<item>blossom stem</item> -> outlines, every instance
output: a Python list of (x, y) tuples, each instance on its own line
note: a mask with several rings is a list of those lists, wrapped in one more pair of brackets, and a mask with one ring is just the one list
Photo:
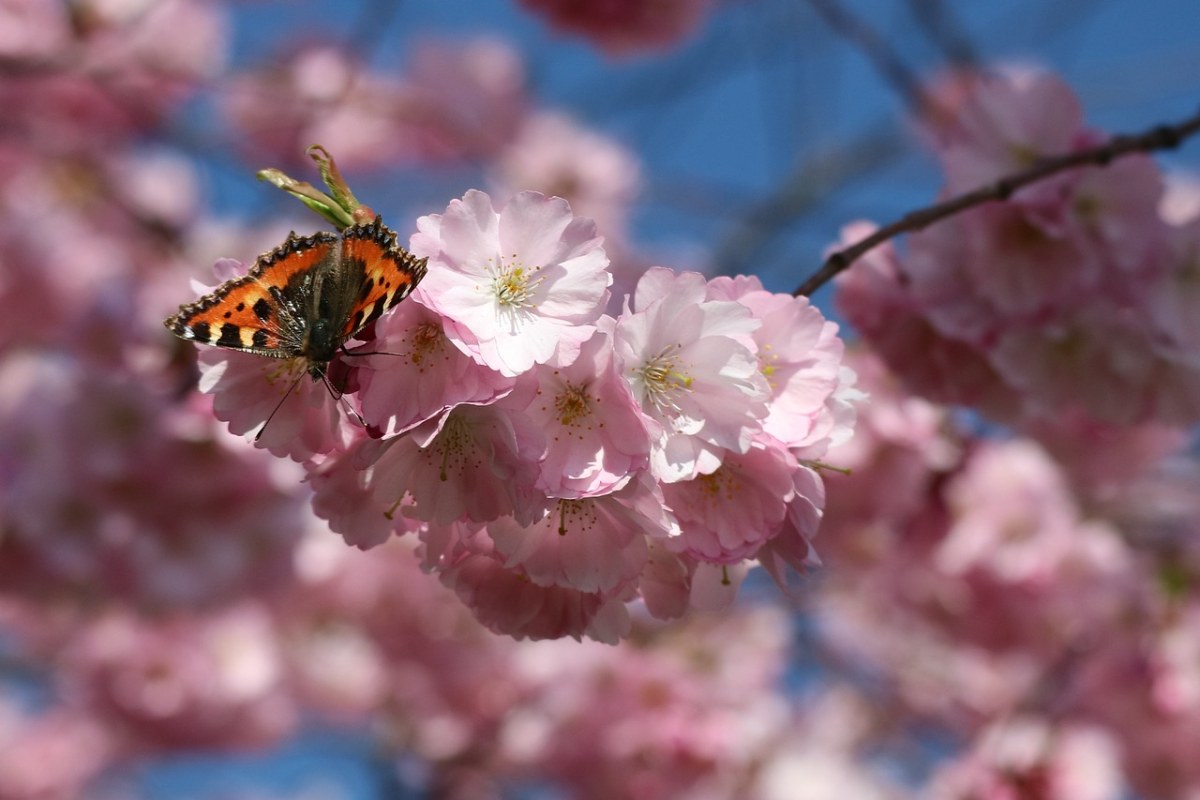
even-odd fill
[(933, 223), (985, 203), (1005, 200), (1020, 188), (1065, 171), (1091, 165), (1106, 166), (1115, 159), (1133, 153), (1172, 149), (1200, 131), (1200, 112), (1173, 125), (1158, 125), (1139, 134), (1118, 135), (1099, 146), (1066, 154), (1038, 159), (1031, 167), (942, 202), (907, 213), (896, 221), (879, 228), (859, 242), (831, 253), (819, 269), (803, 282), (793, 293), (798, 296), (809, 296), (872, 249), (902, 233), (920, 230)]

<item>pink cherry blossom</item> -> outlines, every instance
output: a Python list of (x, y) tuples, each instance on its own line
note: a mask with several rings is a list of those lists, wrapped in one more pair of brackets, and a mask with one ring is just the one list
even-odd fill
[[(836, 302), (840, 311), (890, 366), (905, 365), (894, 372), (912, 391), (940, 402), (967, 405), (1001, 418), (1013, 416), (1020, 407), (1021, 397), (1004, 383), (984, 354), (964, 342), (943, 335), (924, 314), (924, 309), (905, 281), (895, 247), (890, 242), (870, 251), (853, 269), (838, 277)], [(852, 242), (861, 239), (871, 226), (855, 225), (844, 231), (845, 241)]]
[(670, 620), (681, 618), (688, 611), (692, 571), (695, 562), (671, 551), (666, 541), (649, 540), (648, 545), (648, 554), (646, 563), (640, 578), (639, 587), (642, 599), (649, 613), (657, 619)]
[(750, 567), (745, 561), (731, 565), (697, 561), (692, 571), (688, 604), (698, 611), (710, 613), (719, 613), (728, 611), (732, 606), (741, 585), (750, 571)]
[(299, 696), (335, 719), (400, 723), (412, 733), (411, 748), (433, 761), (451, 759), (494, 735), (498, 722), (514, 705), (522, 686), (514, 684), (505, 666), (516, 643), (493, 634), (473, 621), (470, 611), (449, 590), (420, 570), (411, 539), (394, 539), (367, 552), (348, 548), (326, 533), (313, 531), (297, 550), (297, 581), (292, 591), (275, 599), (276, 615), (290, 645), (287, 651), (290, 683)]
[(372, 69), (334, 45), (320, 42), (293, 48), (282, 58), (270, 59), (268, 68), (240, 73), (221, 97), (221, 110), (243, 136), (242, 146), (273, 156), (301, 163), (304, 148), (317, 141), (336, 155), (343, 169), (362, 169), (406, 163), (426, 164), (489, 156), (511, 139), (526, 106), (523, 66), (514, 51), (500, 40), (482, 38), (457, 42), (418, 41), (406, 70), (399, 73)]
[(897, 376), (890, 374), (877, 354), (864, 348), (852, 348), (847, 354), (847, 362), (852, 366), (870, 400), (862, 405), (853, 438), (830, 451), (825, 457), (829, 464), (847, 473), (827, 472), (827, 517), (823, 522), (824, 551), (832, 553), (835, 561), (877, 557), (896, 548), (881, 543), (877, 552), (856, 553), (854, 548), (868, 544), (867, 530), (887, 530), (917, 516), (928, 503), (928, 494), (935, 477), (953, 469), (960, 462), (965, 444), (952, 426), (949, 411), (905, 392)]
[(1171, 228), (1169, 234), (1169, 253), (1164, 257), (1167, 267), (1148, 279), (1146, 289), (1146, 313), (1149, 323), (1164, 334), (1176, 346), (1193, 350), (1200, 345), (1200, 322), (1194, 312), (1200, 302), (1200, 218)]
[(478, 535), (464, 539), (454, 554), (439, 571), (439, 577), (468, 606), (483, 625), (493, 631), (519, 639), (590, 638), (614, 645), (628, 634), (630, 622), (625, 604), (621, 598), (559, 586), (539, 586), (520, 573), (505, 567), (497, 553)]
[(342, 452), (331, 455), (309, 469), (307, 479), (314, 489), (312, 503), (314, 514), (328, 522), (330, 530), (341, 535), (349, 545), (365, 550), (383, 543), (394, 534), (403, 533), (408, 527), (407, 518), (402, 515), (389, 513), (389, 508), (377, 499), (369, 482), (369, 471), (362, 469), (363, 463), (378, 445), (374, 440), (363, 438)]
[(472, 160), (496, 158), (500, 149), (510, 145), (530, 110), (525, 63), (520, 52), (507, 40), (492, 35), (441, 39), (431, 38), (416, 42), (409, 66), (409, 81), (403, 103), (398, 110), (398, 122), (416, 129), (409, 137), (421, 144), (427, 157)]
[(134, 0), (130, 2), (109, 3), (101, 1), (88, 3), (92, 28), (88, 37), (89, 56), (94, 67), (112, 69), (121, 66), (114, 82), (124, 92), (156, 89), (165, 95), (171, 89), (173, 94), (202, 78), (208, 78), (221, 71), (226, 59), (227, 45), (230, 38), (225, 15), (219, 8), (196, 0)]
[[(358, 376), (361, 387), (357, 395), (364, 418), (370, 426), (386, 435), (401, 433), (442, 413), (460, 403), (487, 404), (510, 392), (514, 381), (475, 361), (456, 348), (444, 332), (440, 318), (426, 307), (414, 302), (399, 305), (375, 324), (375, 337), (358, 351), (372, 354)], [(355, 365), (360, 366), (361, 358), (353, 358)]]
[(1081, 406), (1088, 414), (1100, 420), (1125, 425), (1154, 421), (1181, 426), (1200, 418), (1200, 365), (1191, 355), (1152, 339), (1152, 334), (1129, 309), (1115, 308), (1098, 300), (1092, 306), (1058, 322), (1035, 329), (1015, 330), (998, 340), (991, 359), (1008, 384), (1027, 395), (1026, 402), (1034, 415), (1048, 415), (1059, 409)]
[[(947, 191), (953, 194), (969, 191), (1001, 177), (1027, 168), (1039, 157), (1063, 154), (1072, 149), (1083, 130), (1083, 113), (1075, 92), (1060, 79), (1046, 73), (1027, 70), (981, 78), (975, 82), (971, 95), (959, 110), (954, 125), (943, 128), (943, 139), (936, 144), (947, 176)], [(1062, 181), (1050, 181), (1035, 185), (1027, 194), (1035, 201), (1056, 190)]]
[(570, 363), (593, 331), (606, 301), (611, 277), (606, 268), (608, 262), (591, 221), (573, 217), (566, 201), (523, 191), (497, 211), (487, 194), (473, 189), (460, 200), (453, 200), (444, 214), (421, 217), (411, 243), (414, 254), (430, 258), (429, 274), (415, 292), (417, 300), (443, 316), (446, 334), (464, 353), (509, 377), (556, 358), (558, 363)]
[[(1185, 787), (1190, 791), (1200, 780), (1192, 744), (1200, 733), (1200, 716), (1187, 695), (1186, 682), (1194, 680), (1195, 663), (1187, 663), (1185, 653), (1171, 653), (1170, 641), (1195, 621), (1194, 599), (1170, 611), (1142, 606), (1152, 615), (1133, 630), (1116, 629), (1078, 670), (1073, 688), (1078, 698), (1076, 704), (1089, 720), (1101, 725), (1120, 742), (1121, 766), (1132, 789), (1145, 797), (1168, 797)], [(1136, 685), (1138, 692), (1121, 688)]]
[(1114, 532), (1099, 525), (1082, 523), (1059, 469), (1040, 449), (1028, 443), (1014, 442), (982, 446), (974, 452), (966, 468), (945, 488), (946, 500), (955, 520), (934, 555), (937, 567), (952, 574), (974, 569), (986, 571), (1001, 581), (1039, 583), (1054, 580), (1065, 562), (1085, 547), (1079, 541), (1087, 538), (1092, 549), (1107, 538), (1116, 546)]
[(762, 324), (752, 335), (757, 349), (759, 367), (770, 389), (767, 418), (763, 421), (763, 430), (788, 447), (816, 450), (815, 444), (827, 437), (843, 438), (843, 434), (833, 432), (835, 425), (829, 399), (840, 390), (844, 392), (852, 377), (844, 374), (841, 365), (843, 345), (837, 334), (838, 326), (829, 321), (805, 298), (767, 292), (757, 278), (717, 278), (709, 283), (709, 297), (734, 300), (747, 307)]
[(506, 567), (516, 568), (537, 585), (570, 587), (585, 592), (609, 592), (634, 580), (641, 572), (647, 561), (647, 538), (665, 539), (679, 532), (674, 520), (664, 509), (661, 491), (650, 481), (639, 480), (614, 493), (603, 496), (550, 502), (544, 516), (528, 526), (509, 517), (488, 523), (487, 532)]
[(666, 484), (663, 488), (664, 498), (679, 522), (683, 534), (676, 544), (695, 558), (718, 564), (734, 564), (752, 554), (781, 531), (788, 507), (794, 496), (793, 474), (799, 469), (796, 460), (780, 442), (762, 434), (744, 453), (728, 453), (716, 471), (689, 480)]
[(1186, 430), (1157, 423), (1130, 426), (1100, 421), (1080, 411), (1047, 417), (1035, 417), (1021, 421), (1019, 428), (1038, 442), (1070, 479), (1077, 492), (1090, 497), (1104, 496), (1131, 485), (1139, 478), (1150, 473), (1168, 457), (1179, 452), (1186, 444), (1188, 437)]
[[(966, 261), (958, 265), (943, 261), (941, 269), (960, 269), (964, 271), (975, 295), (1003, 317), (1027, 317), (1047, 308), (1054, 309), (1071, 306), (1087, 292), (1094, 289), (1103, 277), (1105, 264), (1084, 246), (1083, 231), (1072, 223), (1052, 227), (1040, 224), (1016, 204), (994, 204), (979, 208), (964, 216), (961, 235), (975, 247)], [(1055, 269), (1046, 269), (1046, 264), (1062, 265)]]
[(351, 422), (328, 384), (310, 377), (306, 358), (271, 359), (256, 355), (207, 347), (199, 353), (200, 391), (213, 395), (213, 414), (228, 423), (230, 432), (252, 438), (255, 444), (274, 454), (301, 461), (345, 447), (352, 436)]
[(795, 487), (795, 492), (780, 530), (776, 535), (764, 543), (753, 555), (780, 588), (786, 592), (789, 588), (789, 573), (803, 574), (821, 563), (812, 543), (823, 516), (825, 503), (825, 485), (820, 475), (813, 469), (800, 468), (793, 475)]
[(545, 432), (545, 448), (539, 459), (538, 489), (551, 497), (574, 498), (602, 495), (619, 489), (648, 464), (650, 439), (640, 412), (613, 363), (610, 332), (598, 331), (582, 347), (580, 355), (567, 367), (540, 366), (531, 371), (529, 380), (536, 381), (536, 391), (524, 412), (535, 426)]
[(536, 764), (573, 796), (592, 798), (615, 797), (737, 797), (756, 773), (763, 753), (779, 743), (780, 733), (792, 722), (770, 691), (786, 659), (786, 623), (774, 609), (760, 607), (694, 623), (676, 636), (649, 627), (639, 631), (640, 646), (612, 648), (593, 643), (549, 642), (525, 645), (515, 653), (511, 669), (537, 690), (508, 731), (517, 766)]
[(416, 519), (447, 524), (461, 519), (482, 522), (513, 514), (526, 519), (541, 502), (533, 488), (535, 476), (530, 454), (541, 451), (541, 434), (523, 417), (494, 406), (461, 404), (441, 416), (423, 424), (406, 435), (377, 444), (370, 453), (364, 452), (362, 462), (372, 465), (368, 485), (383, 508), (397, 507), (407, 493), (413, 503), (404, 507), (404, 514)]
[[(1088, 167), (1039, 184), (1007, 200), (981, 206), (909, 237), (909, 254), (902, 258), (888, 245), (873, 252), (840, 285), (838, 304), (913, 389), (941, 402), (967, 404), (1001, 421), (1081, 413), (1101, 423), (1186, 425), (1200, 417), (1200, 387), (1189, 329), (1178, 310), (1186, 301), (1189, 258), (1186, 229), (1166, 222), (1161, 215), (1163, 180), (1152, 160), (1138, 156), (1106, 168)], [(1005, 160), (1027, 161), (1052, 152), (1068, 153), (1101, 138), (1083, 129), (1078, 104), (1063, 83), (1041, 74), (1030, 73), (980, 82), (942, 144), (951, 192), (969, 187), (954, 182), (985, 180), (1021, 168)], [(847, 241), (862, 237), (864, 228), (846, 234)], [(1004, 118), (1010, 127), (990, 124)]]
[(726, 451), (746, 452), (767, 411), (768, 386), (758, 367), (750, 334), (760, 325), (740, 303), (706, 299), (707, 289), (703, 276), (657, 268), (649, 270), (637, 286), (633, 308), (617, 319), (614, 336), (615, 360), (652, 428), (651, 470), (655, 477), (666, 482), (686, 480), (715, 471)]
[(65, 47), (71, 38), (69, 14), (66, 8), (37, 0), (19, 0), (4, 5), (0, 10), (0, 54), (10, 58), (46, 57)]

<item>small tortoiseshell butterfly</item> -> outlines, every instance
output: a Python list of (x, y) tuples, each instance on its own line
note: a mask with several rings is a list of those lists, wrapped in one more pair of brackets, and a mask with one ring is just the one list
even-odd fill
[(324, 377), (328, 365), (346, 341), (410, 294), (426, 273), (427, 259), (419, 259), (396, 244), (396, 234), (377, 217), (373, 222), (350, 226), (340, 236), (326, 231), (299, 238), (293, 231), (282, 245), (260, 256), (247, 274), (230, 280), (165, 320), (165, 327), (183, 339), (275, 358), (305, 358), (309, 374), (315, 379)]

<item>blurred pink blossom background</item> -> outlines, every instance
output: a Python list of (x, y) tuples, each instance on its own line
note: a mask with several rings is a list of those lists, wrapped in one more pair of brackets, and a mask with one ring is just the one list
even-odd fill
[[(1196, 142), (1070, 169), (877, 246), (811, 298), (793, 293), (821, 260), (900, 216), (1042, 163), (1196, 113), (1195, 43), (1170, 37), (1200, 21), (1185, 2), (1153, 14), (1124, 0), (1101, 1), (1072, 21), (1080, 69), (1063, 56), (1063, 21), (1029, 1), (1000, 12), (915, 0), (886, 11), (858, 0), (571, 2), (277, 4), (172, 0), (0, 0), (0, 791), (0, 800), (154, 798), (716, 798), (1179, 799), (1200, 797), (1200, 471), (1192, 433), (1200, 415), (1200, 188)], [(317, 185), (312, 144), (327, 148), (356, 194), (430, 270), (411, 297), (348, 342), (329, 367), (338, 395), (296, 363), (183, 342), (162, 328), (167, 314), (248, 268), (288, 234), (329, 228), (254, 175), (268, 166)]]

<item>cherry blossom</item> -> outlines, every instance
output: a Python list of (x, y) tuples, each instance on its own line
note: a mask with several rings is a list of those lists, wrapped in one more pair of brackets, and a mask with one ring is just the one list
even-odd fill
[(294, 542), (303, 502), (283, 488), (299, 479), (298, 473), (235, 440), (221, 439), (207, 408), (167, 411), (162, 398), (104, 365), (65, 356), (34, 358), (7, 357), (0, 368), (5, 388), (0, 405), (10, 420), (19, 413), (25, 422), (0, 430), (0, 450), (7, 465), (0, 480), (5, 536), (0, 544), (0, 572), (6, 593), (80, 601), (100, 596), (146, 608), (204, 607), (276, 586), (288, 579), (287, 554)]
[[(944, 127), (941, 138), (935, 145), (942, 160), (950, 193), (965, 192), (1031, 165), (1037, 157), (1065, 153), (1072, 149), (1083, 132), (1083, 110), (1073, 90), (1059, 78), (1038, 70), (1009, 70), (998, 75), (975, 79), (969, 95), (958, 109), (953, 125)], [(1058, 190), (1058, 182), (1052, 181), (1033, 187), (1028, 200), (1033, 203)]]
[(745, 452), (727, 454), (718, 469), (690, 480), (666, 484), (663, 490), (665, 499), (679, 521), (682, 534), (679, 545), (695, 558), (714, 563), (736, 563), (753, 553), (780, 532), (795, 490), (793, 475), (798, 469), (796, 461), (781, 443), (764, 435), (759, 437)]
[(616, 362), (650, 424), (652, 437), (651, 469), (656, 478), (668, 482), (687, 480), (716, 470), (725, 451), (746, 452), (766, 413), (767, 383), (759, 370), (750, 335), (760, 324), (737, 302), (706, 299), (707, 288), (702, 276), (695, 273), (674, 274), (662, 268), (649, 270), (639, 283), (630, 310), (617, 319), (614, 335)]
[(406, 494), (412, 498), (412, 505), (404, 507), (405, 514), (417, 519), (447, 523), (462, 519), (484, 522), (510, 514), (529, 517), (538, 499), (533, 487), (534, 475), (529, 454), (541, 450), (541, 435), (525, 418), (493, 405), (462, 404), (413, 430), (408, 436), (387, 440), (362, 458), (373, 466), (368, 485), (382, 509), (398, 506)]
[[(1152, 110), (1170, 94), (1073, 87), (1041, 68), (996, 65), (972, 15), (962, 44), (928, 26), (938, 48), (897, 48), (919, 77), (948, 55), (955, 72), (913, 92), (931, 162), (904, 158), (906, 186), (942, 184), (932, 203), (1162, 122), (1150, 149), (1186, 139), (1171, 157), (1115, 152), (887, 241), (844, 269), (833, 298), (791, 296), (813, 241), (837, 239), (838, 212), (900, 207), (877, 183), (840, 194), (841, 166), (874, 163), (876, 138), (857, 139), (831, 106), (818, 127), (837, 149), (804, 153), (792, 130), (694, 169), (708, 118), (757, 136), (725, 37), (655, 60), (699, 31), (710, 12), (773, 28), (750, 45), (789, 43), (791, 15), (764, 17), (756, 4), (718, 11), (712, 0), (576, 3), (528, 0), (522, 40), (427, 38), (418, 16), (333, 16), (304, 41), (279, 21), (253, 32), (253, 6), (187, 0), (0, 0), (0, 759), (0, 796), (17, 800), (122, 797), (153, 789), (158, 771), (297, 759), (288, 742), (315, 729), (387, 796), (713, 798), (927, 797), (1185, 798), (1200, 792), (1200, 475), (1191, 428), (1200, 417), (1199, 200), (1195, 178), (1171, 171), (1195, 157), (1190, 131)], [(415, 295), (358, 333), (315, 380), (303, 362), (191, 346), (162, 330), (162, 317), (205, 290), (188, 277), (244, 275), (246, 259), (312, 222), (278, 215), (249, 173), (279, 164), (261, 174), (336, 228), (379, 213), (431, 266)], [(760, 205), (761, 177), (793, 159), (803, 170)], [(877, 228), (851, 222), (838, 240), (848, 246)], [(1126, 93), (1155, 116), (1121, 118)], [(819, 25), (802, 51), (831, 56)], [(214, 791), (266, 798), (269, 790), (224, 785)], [(602, 54), (583, 52), (561, 34), (585, 36)], [(740, 262), (756, 274), (712, 276)], [(1141, 17), (1123, 17), (1135, 43)]]
[[(1005, 201), (983, 205), (909, 238), (907, 254), (900, 255), (890, 244), (869, 255), (856, 275), (845, 276), (839, 292), (839, 307), (893, 365), (922, 365), (901, 371), (910, 386), (937, 401), (969, 405), (1002, 422), (1083, 412), (1100, 423), (1186, 425), (1200, 417), (1200, 382), (1187, 327), (1174, 305), (1187, 296), (1189, 251), (1187, 230), (1161, 215), (1164, 181), (1151, 159), (1134, 156), (1108, 168), (1088, 167), (1041, 182)], [(965, 191), (1043, 156), (1072, 152), (1099, 139), (1101, 135), (1084, 128), (1078, 103), (1063, 82), (1041, 73), (1022, 73), (981, 81), (940, 144), (949, 192)], [(862, 227), (846, 230), (846, 241), (856, 240), (868, 231)]]
[(1118, 767), (1118, 744), (1108, 732), (1097, 726), (1069, 725), (1055, 727), (1049, 721), (1020, 717), (996, 725), (983, 733), (970, 754), (941, 770), (928, 788), (930, 797), (946, 799), (967, 796), (996, 799), (1025, 796), (1032, 791), (1047, 799), (1115, 800), (1125, 795)]
[(553, 639), (569, 636), (578, 640), (585, 636), (612, 645), (628, 634), (630, 623), (627, 609), (621, 598), (569, 587), (536, 585), (519, 572), (505, 568), (497, 554), (480, 533), (462, 539), (439, 572), (439, 577), (473, 611), (480, 623), (494, 632), (506, 634), (517, 639)]
[(248, 151), (298, 164), (305, 147), (317, 141), (336, 154), (345, 169), (364, 169), (398, 163), (432, 164), (490, 155), (511, 140), (526, 104), (523, 65), (509, 46), (498, 39), (483, 38), (458, 42), (420, 41), (407, 65), (398, 72), (373, 69), (331, 42), (311, 42), (291, 50), (262, 69), (243, 71), (221, 97), (221, 111), (242, 136), (242, 146)]
[(203, 352), (198, 359), (201, 368), (200, 391), (213, 393), (213, 414), (227, 423), (232, 433), (249, 437), (271, 453), (300, 461), (347, 446), (351, 435), (350, 424), (332, 387), (308, 374), (306, 359), (268, 359), (251, 354), (212, 350)]
[(487, 531), (497, 553), (505, 557), (505, 567), (515, 567), (537, 585), (571, 587), (586, 592), (609, 592), (632, 581), (642, 572), (647, 560), (647, 537), (665, 539), (678, 533), (675, 521), (664, 509), (661, 494), (652, 482), (638, 481), (619, 491), (604, 496), (579, 499), (562, 499), (552, 502), (543, 516), (531, 525), (522, 525), (512, 518), (503, 518), (488, 525)]
[(834, 431), (839, 425), (830, 399), (837, 393), (846, 395), (852, 382), (851, 376), (842, 371), (843, 344), (837, 336), (837, 325), (829, 321), (805, 299), (767, 292), (757, 278), (740, 276), (736, 279), (717, 278), (709, 282), (710, 298), (735, 300), (747, 307), (763, 325), (752, 333), (761, 370), (770, 389), (767, 417), (763, 420), (763, 430), (785, 445), (819, 455), (820, 444), (849, 437), (849, 430)]
[(373, 339), (359, 350), (369, 354), (362, 366), (360, 357), (354, 359), (355, 365), (364, 367), (358, 377), (361, 387), (357, 395), (364, 418), (371, 427), (386, 436), (402, 433), (443, 413), (461, 403), (487, 404), (512, 391), (514, 380), (475, 361), (456, 348), (443, 329), (441, 318), (419, 303), (411, 302), (401, 304), (376, 324)]
[(496, 210), (487, 194), (473, 189), (460, 200), (452, 201), (444, 214), (421, 217), (412, 242), (413, 253), (430, 259), (429, 274), (415, 292), (416, 299), (442, 316), (446, 334), (465, 354), (510, 377), (547, 362), (570, 363), (578, 353), (579, 346), (591, 336), (604, 305), (611, 277), (605, 268), (608, 262), (592, 222), (573, 217), (566, 201), (524, 191)]
[(544, 452), (540, 455), (538, 489), (553, 497), (573, 498), (603, 495), (621, 488), (638, 472), (648, 465), (650, 438), (639, 410), (613, 364), (611, 334), (606, 331), (598, 331), (583, 346), (580, 354), (571, 365), (564, 367), (541, 366), (528, 373), (537, 383), (536, 392), (524, 411), (536, 427), (545, 432)]

